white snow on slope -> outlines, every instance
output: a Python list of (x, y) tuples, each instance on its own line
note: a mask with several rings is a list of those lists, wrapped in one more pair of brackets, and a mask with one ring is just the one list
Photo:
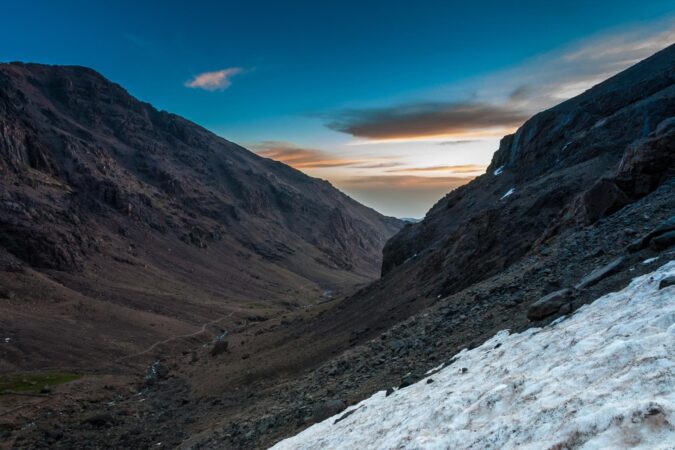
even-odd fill
[(457, 361), (429, 377), (435, 381), (427, 385), (427, 379), (385, 397), (383, 390), (346, 411), (357, 410), (336, 424), (341, 413), (277, 444), (274, 449), (559, 449), (567, 448), (598, 449), (675, 449), (675, 286), (658, 290), (659, 279), (675, 274), (675, 260), (651, 274), (637, 278), (624, 290), (609, 294), (581, 308), (573, 315), (544, 328), (534, 328), (518, 334), (500, 332), (480, 347), (459, 353)]
[(515, 188), (511, 188), (499, 199), (502, 200), (508, 197), (514, 193), (515, 192)]

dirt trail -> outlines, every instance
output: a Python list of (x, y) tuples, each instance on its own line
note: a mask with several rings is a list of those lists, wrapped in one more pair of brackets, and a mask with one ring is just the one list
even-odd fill
[(140, 352), (122, 357), (113, 362), (116, 363), (126, 360), (145, 355), (151, 352), (159, 346), (174, 341), (181, 339), (184, 339), (196, 336), (207, 331), (207, 327), (214, 325), (219, 322), (230, 317), (234, 314), (234, 311), (227, 315), (206, 323), (202, 325), (200, 329), (194, 332), (182, 335), (174, 336), (154, 343), (146, 349)]

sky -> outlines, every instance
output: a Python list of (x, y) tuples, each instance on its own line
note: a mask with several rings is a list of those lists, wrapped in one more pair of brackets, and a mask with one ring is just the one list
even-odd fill
[(96, 69), (140, 99), (187, 118), (263, 156), (283, 161), (310, 175), (323, 178), (361, 202), (387, 215), (420, 218), (444, 194), (483, 173), (504, 134), (511, 133), (531, 115), (579, 93), (675, 41), (675, 1), (611, 0), (550, 2), (534, 1), (350, 1), (133, 1), (116, 2), (3, 0), (0, 27), (0, 60), (81, 65)]

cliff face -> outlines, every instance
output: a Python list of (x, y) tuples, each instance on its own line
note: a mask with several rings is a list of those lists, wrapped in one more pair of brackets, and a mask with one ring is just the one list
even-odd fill
[(652, 191), (673, 174), (675, 123), (675, 47), (671, 46), (582, 94), (531, 118), (515, 134), (504, 137), (485, 175), (450, 193), (433, 207), (421, 223), (408, 225), (387, 244), (384, 251), (383, 274), (412, 271), (435, 286), (435, 291), (444, 294), (501, 270), (526, 253), (533, 245), (576, 225), (588, 225)]
[[(326, 182), (312, 178), (281, 163), (262, 158), (178, 116), (157, 109), (132, 97), (122, 88), (87, 68), (13, 63), (0, 65), (0, 253), (31, 270), (48, 271), (68, 288), (86, 296), (98, 276), (113, 278), (109, 285), (101, 288), (103, 297), (117, 302), (121, 293), (126, 305), (197, 323), (225, 306), (258, 301), (261, 305), (300, 304), (319, 299), (324, 291), (346, 291), (379, 275), (382, 245), (402, 226), (397, 219), (385, 217), (346, 196)], [(153, 298), (140, 306), (136, 304), (138, 290)], [(202, 308), (207, 303), (215, 306), (215, 312)], [(178, 285), (167, 288), (167, 279)]]

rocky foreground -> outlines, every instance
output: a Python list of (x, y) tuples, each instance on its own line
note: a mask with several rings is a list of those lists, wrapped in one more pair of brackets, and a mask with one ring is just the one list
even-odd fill
[(532, 449), (553, 448), (616, 449), (625, 448), (652, 450), (672, 448), (675, 437), (675, 262), (670, 261), (655, 271), (635, 279), (623, 290), (608, 294), (543, 328), (532, 328), (516, 335), (503, 330), (475, 349), (461, 351), (450, 361), (430, 371), (418, 383), (395, 390), (382, 391), (336, 415), (274, 446), (273, 450), (348, 449), (413, 449), (430, 448)]

